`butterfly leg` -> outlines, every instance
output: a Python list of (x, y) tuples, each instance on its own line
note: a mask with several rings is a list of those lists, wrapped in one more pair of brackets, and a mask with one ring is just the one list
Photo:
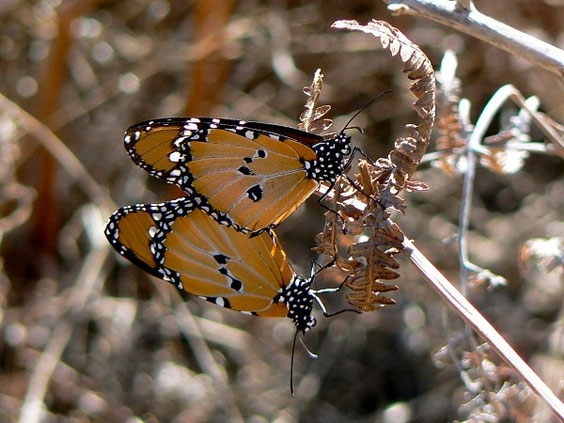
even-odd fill
[(318, 304), (322, 312), (325, 317), (331, 317), (336, 315), (347, 311), (351, 311), (361, 315), (361, 312), (355, 309), (345, 309), (338, 311), (334, 313), (328, 313), (325, 306), (317, 295), (318, 294), (334, 293), (338, 292), (342, 289), (348, 279), (348, 275), (338, 287), (326, 288), (321, 289), (313, 291), (312, 295), (314, 299)]
[[(315, 291), (317, 292), (312, 294), (315, 301), (316, 301), (320, 308), (324, 317), (332, 317), (340, 314), (346, 312), (354, 312), (358, 314), (362, 314), (362, 312), (358, 310), (350, 308), (346, 309), (343, 309), (333, 313), (328, 313), (325, 306), (317, 295), (314, 295), (319, 292), (321, 291)], [(326, 291), (329, 292), (336, 292), (336, 290), (332, 291)]]
[[(324, 265), (320, 265), (317, 261), (313, 260), (310, 272), (310, 277), (313, 281), (313, 277), (324, 270), (332, 266), (333, 266), (336, 261), (336, 258), (333, 258), (331, 261)], [(315, 265), (319, 266), (319, 270), (315, 270)]]
[(337, 218), (341, 220), (344, 226), (345, 223), (344, 218), (335, 210), (323, 204), (323, 200), (326, 198), (333, 188), (336, 182), (332, 182), (331, 184), (322, 196), (317, 201), (320, 206), (328, 211), (329, 211), (335, 214)]
[(351, 166), (356, 155), (357, 154), (359, 154), (367, 160), (370, 164), (375, 165), (375, 162), (365, 153), (364, 153), (362, 149), (356, 146), (354, 146), (352, 151), (346, 163), (343, 167), (343, 170), (349, 170), (350, 166)]
[(359, 184), (347, 175), (345, 175), (345, 177), (350, 184), (359, 192), (363, 194), (366, 197), (380, 205), (385, 210), (385, 206), (379, 201), (379, 199), (365, 192)]

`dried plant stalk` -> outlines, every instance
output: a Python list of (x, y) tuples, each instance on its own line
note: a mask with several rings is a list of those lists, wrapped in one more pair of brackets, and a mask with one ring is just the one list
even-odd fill
[(440, 70), (437, 74), (437, 128), (440, 135), (435, 143), (437, 151), (446, 153), (431, 163), (440, 168), (446, 173), (452, 175), (456, 174), (458, 166), (458, 155), (463, 152), (468, 140), (468, 136), (472, 129), (471, 127), (461, 115), (459, 108), (461, 86), (461, 82), (456, 76), (456, 71), (458, 63), (455, 53), (451, 51), (446, 51), (442, 59)]
[[(317, 101), (321, 93), (324, 75), (322, 74), (320, 69), (317, 69), (314, 75), (314, 79), (311, 85), (307, 87), (304, 87), (303, 91), (306, 95), (308, 97), (305, 105), (305, 111), (301, 114), (298, 128), (307, 132), (316, 133), (320, 133), (329, 128), (332, 124), (332, 120), (323, 118), (331, 109), (331, 105), (324, 105), (317, 107)], [(331, 134), (327, 134), (328, 137)]]
[(336, 21), (331, 27), (342, 29), (361, 31), (372, 35), (380, 40), (382, 46), (394, 56), (398, 55), (404, 64), (404, 71), (409, 79), (416, 81), (410, 85), (410, 89), (417, 98), (413, 105), (418, 115), (422, 118), (422, 122), (418, 125), (407, 124), (408, 136), (397, 139), (395, 143), (395, 148), (390, 153), (387, 159), (386, 167), (389, 173), (394, 175), (388, 182), (393, 183), (397, 188), (401, 189), (406, 180), (412, 176), (425, 152), (428, 145), (435, 118), (435, 81), (433, 69), (430, 61), (417, 45), (413, 43), (396, 28), (384, 21), (373, 21), (363, 26), (354, 21), (343, 21)]
[[(405, 49), (412, 54), (401, 54), (407, 38), (387, 24), (375, 22), (363, 27), (355, 22), (338, 22), (333, 26), (358, 30), (371, 33), (380, 38), (385, 48), (389, 48), (393, 55), (399, 54), (408, 69), (414, 66), (418, 69), (428, 69), (430, 74), (425, 76), (423, 71), (422, 79), (411, 86), (419, 100), (414, 104), (424, 121), (420, 126), (407, 125), (410, 137), (397, 140), (395, 146), (386, 159), (378, 159), (375, 164), (367, 162), (359, 164), (359, 173), (349, 187), (341, 185), (339, 195), (334, 194), (333, 202), (345, 222), (347, 235), (367, 234), (369, 238), (348, 247), (350, 265), (348, 271), (353, 291), (349, 296), (349, 302), (363, 310), (372, 310), (383, 307), (386, 298), (381, 295), (388, 285), (383, 281), (391, 279), (391, 274), (379, 273), (381, 266), (392, 273), (396, 263), (393, 257), (397, 252), (402, 252), (418, 267), (433, 287), (443, 298), (493, 349), (500, 357), (518, 373), (532, 390), (541, 396), (560, 418), (564, 418), (564, 405), (479, 312), (442, 276), (388, 218), (388, 208), (404, 211), (404, 202), (397, 194), (402, 190), (423, 190), (427, 187), (422, 183), (409, 180), (422, 157), (428, 144), (431, 127), (434, 119), (434, 83), (427, 84), (428, 92), (423, 81), (434, 81), (430, 65), (422, 53), (411, 45)], [(334, 233), (342, 230), (333, 219), (328, 222), (319, 238), (327, 242), (335, 238)], [(559, 135), (555, 130), (556, 125), (546, 125), (557, 148), (561, 145)], [(337, 248), (333, 246), (319, 249), (327, 253), (336, 252)], [(422, 99), (430, 100), (432, 105), (427, 108), (417, 107), (426, 102)], [(355, 189), (356, 193), (346, 196), (341, 193)], [(480, 131), (485, 122), (480, 122), (475, 131)], [(380, 280), (371, 279), (376, 275), (383, 276)]]
[[(406, 124), (408, 135), (395, 140), (395, 147), (386, 158), (379, 159), (374, 163), (363, 159), (358, 166), (359, 172), (352, 181), (346, 177), (340, 177), (332, 194), (332, 208), (336, 213), (327, 213), (324, 230), (317, 238), (318, 243), (317, 252), (328, 254), (335, 258), (338, 266), (348, 274), (345, 284), (352, 292), (347, 295), (348, 302), (362, 311), (372, 311), (396, 302), (381, 294), (398, 289), (396, 285), (391, 285), (386, 282), (400, 277), (395, 270), (400, 266), (393, 257), (401, 251), (403, 235), (396, 225), (389, 223), (389, 209), (404, 211), (404, 200), (397, 195), (404, 189), (410, 191), (428, 189), (423, 183), (410, 180), (427, 148), (435, 116), (435, 82), (431, 63), (421, 50), (398, 30), (386, 22), (375, 20), (364, 26), (354, 21), (337, 21), (332, 27), (361, 31), (372, 35), (379, 39), (383, 47), (404, 63), (404, 72), (413, 82), (410, 87), (417, 100), (412, 104), (423, 121), (418, 125)], [(348, 246), (345, 258), (339, 256), (338, 239), (344, 236), (348, 237), (363, 235)], [(344, 225), (335, 217), (337, 212), (344, 221)]]

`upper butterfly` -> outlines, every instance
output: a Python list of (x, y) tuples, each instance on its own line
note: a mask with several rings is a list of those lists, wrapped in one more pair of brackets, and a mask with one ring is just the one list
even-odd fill
[(207, 206), (215, 219), (243, 231), (255, 233), (277, 225), (285, 219), (313, 193), (321, 182), (333, 183), (343, 170), (346, 157), (351, 153), (350, 142), (351, 137), (341, 133), (330, 139), (293, 128), (265, 123), (212, 118), (189, 118), (179, 117), (151, 120), (135, 124), (127, 130), (124, 138), (126, 150), (135, 163), (155, 176), (180, 187), (190, 196), (199, 196), (202, 203)]

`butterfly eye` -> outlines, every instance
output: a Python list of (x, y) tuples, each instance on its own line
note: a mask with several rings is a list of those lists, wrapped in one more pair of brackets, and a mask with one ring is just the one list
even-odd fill
[(308, 329), (310, 329), (316, 326), (317, 322), (317, 320), (315, 318), (311, 317), (311, 319), (308, 325)]

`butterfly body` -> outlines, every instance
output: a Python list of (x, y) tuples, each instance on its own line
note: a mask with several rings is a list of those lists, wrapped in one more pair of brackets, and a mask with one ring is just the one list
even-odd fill
[(345, 159), (350, 153), (350, 137), (342, 133), (331, 139), (326, 140), (321, 136), (285, 126), (228, 119), (204, 118), (167, 118), (141, 122), (129, 128), (124, 138), (126, 150), (135, 162), (156, 177), (179, 186), (190, 196), (197, 197), (215, 218), (244, 231), (256, 233), (278, 224), (287, 217), (315, 191), (319, 184), (324, 182), (333, 183), (343, 170)]
[(316, 292), (309, 288), (314, 278), (304, 278), (295, 274), (274, 233), (266, 231), (252, 238), (230, 226), (219, 224), (202, 206), (198, 197), (189, 196), (158, 204), (141, 204), (123, 207), (113, 213), (106, 226), (105, 234), (111, 244), (121, 255), (153, 275), (173, 284), (180, 290), (197, 295), (217, 305), (263, 317), (289, 317), (300, 331), (305, 332), (315, 325), (315, 320), (311, 315)]

